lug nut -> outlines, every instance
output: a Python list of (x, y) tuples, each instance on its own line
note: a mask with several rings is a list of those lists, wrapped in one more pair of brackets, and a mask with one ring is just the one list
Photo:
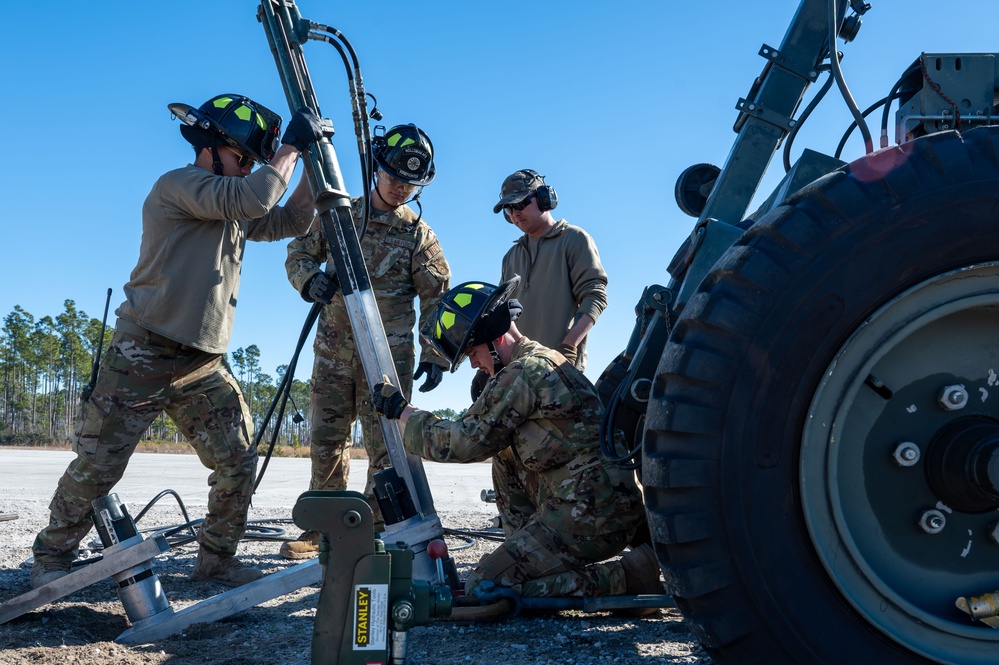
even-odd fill
[(992, 522), (989, 527), (989, 534), (992, 540), (997, 544), (999, 544), (999, 522)]
[(963, 385), (952, 385), (944, 387), (938, 399), (939, 406), (946, 411), (954, 411), (962, 409), (967, 405), (968, 399), (968, 393)]
[(920, 456), (920, 449), (914, 442), (903, 442), (898, 444), (893, 453), (893, 456), (899, 467), (911, 467), (918, 463)]
[(932, 535), (940, 533), (946, 525), (946, 516), (940, 511), (935, 509), (925, 510), (920, 519), (919, 525), (925, 533)]

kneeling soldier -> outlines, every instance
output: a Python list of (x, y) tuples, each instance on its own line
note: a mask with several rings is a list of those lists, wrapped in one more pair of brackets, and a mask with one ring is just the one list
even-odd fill
[(447, 292), (436, 307), (434, 318), (420, 331), (450, 362), (453, 373), (467, 355), (473, 366), (491, 376), (476, 402), (458, 420), (448, 420), (410, 406), (399, 390), (387, 382), (376, 384), (372, 401), (379, 412), (403, 423), (406, 450), (431, 461), (468, 463), (492, 459), (497, 505), (506, 534), (504, 543), (482, 558), (466, 580), (465, 591), (469, 595), (484, 579), (515, 590), (525, 597), (598, 596), (663, 592), (654, 553), (647, 543), (626, 553), (619, 561), (599, 563), (624, 551), (644, 519), (643, 501), (632, 471), (608, 462), (599, 448), (598, 434), (603, 408), (593, 385), (561, 354), (522, 336), (513, 321), (522, 309), (518, 301), (509, 299), (519, 277), (497, 287), (479, 282), (464, 283)]

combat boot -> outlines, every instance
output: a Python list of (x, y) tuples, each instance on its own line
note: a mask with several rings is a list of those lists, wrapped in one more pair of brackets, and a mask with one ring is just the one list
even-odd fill
[(33, 590), (38, 588), (70, 574), (72, 564), (69, 562), (43, 562), (35, 561), (32, 566), (30, 573), (30, 585)]
[(190, 577), (191, 581), (207, 581), (216, 582), (231, 587), (237, 587), (259, 579), (263, 577), (263, 573), (259, 569), (247, 567), (233, 555), (218, 555), (201, 547), (193, 570)]
[(317, 555), (320, 536), (318, 531), (307, 530), (302, 533), (296, 541), (287, 541), (282, 544), (279, 551), (280, 556), (289, 559), (304, 559), (311, 558)]
[[(620, 561), (625, 572), (626, 595), (661, 595), (666, 593), (660, 579), (661, 571), (652, 546), (647, 542), (622, 554)], [(634, 608), (616, 611), (623, 616), (636, 617), (646, 616), (659, 613), (659, 608)]]
[(651, 544), (645, 543), (624, 553), (620, 561), (625, 572), (626, 586), (626, 595), (656, 594), (666, 594), (665, 590), (660, 580), (661, 571)]

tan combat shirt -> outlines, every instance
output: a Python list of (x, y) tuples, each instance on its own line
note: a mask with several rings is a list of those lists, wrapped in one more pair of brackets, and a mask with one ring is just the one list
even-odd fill
[[(521, 281), (512, 296), (520, 301), (525, 310), (517, 321), (517, 328), (527, 336), (553, 348), (558, 348), (569, 329), (581, 315), (587, 314), (596, 322), (607, 305), (607, 276), (601, 264), (596, 246), (591, 236), (581, 229), (560, 219), (545, 235), (538, 239), (536, 256), (531, 257), (526, 234), (518, 239), (502, 259), (502, 281), (508, 280), (515, 274), (521, 276)], [(578, 349), (577, 369), (585, 367), (585, 337)]]
[(115, 312), (119, 317), (176, 341), (209, 353), (225, 354), (231, 336), (239, 288), (241, 264), (246, 240), (271, 241), (300, 235), (308, 230), (315, 212), (277, 205), (288, 185), (273, 166), (263, 165), (245, 177), (222, 177), (192, 164), (169, 172), (160, 177), (145, 200), (142, 211), (142, 236), (137, 264), (124, 288), (125, 300)]

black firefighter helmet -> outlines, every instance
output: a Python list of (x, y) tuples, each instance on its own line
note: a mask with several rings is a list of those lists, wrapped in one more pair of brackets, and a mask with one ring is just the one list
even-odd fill
[(181, 103), (168, 104), (170, 111), (185, 123), (180, 130), (185, 139), (197, 149), (225, 144), (251, 155), (256, 162), (267, 163), (274, 155), (279, 145), (281, 117), (260, 104), (244, 96), (235, 94), (223, 94), (212, 98), (197, 108)]
[(377, 133), (380, 128), (376, 126), (376, 133), (372, 140), (373, 144), (373, 156), (379, 167), (396, 179), (412, 185), (423, 186), (430, 184), (434, 180), (436, 173), (433, 146), (427, 134), (415, 125), (411, 123), (403, 125), (396, 125), (382, 135)]
[(509, 305), (510, 298), (520, 280), (519, 276), (515, 276), (498, 287), (484, 282), (465, 282), (451, 289), (441, 297), (432, 316), (421, 330), (421, 334), (451, 363), (450, 371), (455, 372), (466, 356), (471, 347), (491, 342), (509, 331), (512, 318)]

